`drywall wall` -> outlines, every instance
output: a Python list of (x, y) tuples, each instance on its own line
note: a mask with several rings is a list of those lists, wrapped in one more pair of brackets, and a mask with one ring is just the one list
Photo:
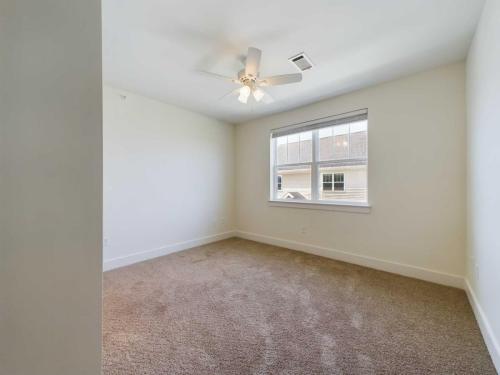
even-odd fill
[(54, 0), (1, 0), (0, 5), (0, 275), (0, 375), (87, 375), (100, 373), (101, 339), (102, 211), (102, 121), (100, 1)]
[[(304, 250), (448, 284), (462, 287), (465, 259), (465, 81), (464, 62), (450, 65), (341, 96), (294, 110), (238, 125), (236, 139), (237, 161), (237, 227), (242, 236)], [(369, 109), (369, 156), (368, 177), (370, 214), (277, 207), (268, 204), (269, 184), (269, 131), (274, 128), (363, 108)]]
[(497, 369), (500, 371), (500, 241), (499, 233), (500, 225), (500, 148), (498, 143), (500, 138), (500, 0), (487, 0), (481, 19), (467, 59), (467, 120), (468, 210), (467, 220), (468, 234), (467, 279), (469, 291), (476, 314)]
[(109, 87), (104, 87), (104, 268), (108, 269), (146, 259), (230, 236), (234, 220), (234, 126), (167, 104)]

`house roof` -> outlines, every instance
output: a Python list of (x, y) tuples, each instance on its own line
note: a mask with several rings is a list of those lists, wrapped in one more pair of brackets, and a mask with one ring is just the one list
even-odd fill
[(301, 200), (307, 199), (301, 193), (297, 192), (287, 192), (284, 197), (286, 198), (297, 199), (303, 199)]

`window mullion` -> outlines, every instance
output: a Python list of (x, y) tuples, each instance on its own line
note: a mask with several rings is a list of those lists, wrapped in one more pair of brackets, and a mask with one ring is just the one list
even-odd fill
[(319, 130), (312, 130), (312, 155), (311, 178), (311, 200), (315, 201), (319, 200), (319, 170), (318, 166), (319, 154)]
[(349, 160), (351, 156), (351, 126), (349, 123), (348, 128), (348, 146), (347, 144), (348, 150), (347, 155)]
[(271, 147), (272, 152), (270, 156), (271, 158), (271, 177), (270, 175), (271, 181), (271, 192), (270, 190), (271, 199), (277, 199), (277, 174), (278, 170), (277, 165), (277, 138), (273, 138), (271, 139), (272, 145), (272, 149)]

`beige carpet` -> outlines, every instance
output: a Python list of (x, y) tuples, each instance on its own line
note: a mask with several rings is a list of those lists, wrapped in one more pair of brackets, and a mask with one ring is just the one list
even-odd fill
[(415, 374), (496, 374), (465, 295), (463, 291), (276, 247), (239, 239), (230, 239), (108, 272), (104, 276), (104, 339), (103, 368), (104, 374)]

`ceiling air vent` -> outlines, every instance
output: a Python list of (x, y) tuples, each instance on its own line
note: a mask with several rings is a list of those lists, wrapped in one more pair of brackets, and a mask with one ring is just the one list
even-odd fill
[(289, 61), (299, 69), (299, 71), (303, 71), (308, 70), (312, 67), (312, 63), (308, 56), (306, 56), (304, 52), (294, 56), (290, 58), (289, 57)]

